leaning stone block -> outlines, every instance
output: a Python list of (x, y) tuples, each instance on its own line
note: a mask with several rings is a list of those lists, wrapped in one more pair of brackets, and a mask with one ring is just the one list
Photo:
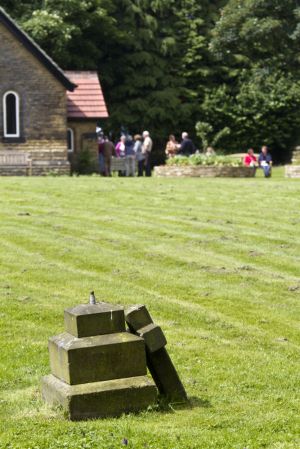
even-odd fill
[(135, 332), (139, 329), (140, 329), (152, 323), (153, 323), (152, 319), (147, 309), (144, 305), (136, 305), (127, 309), (125, 313), (125, 318), (129, 328)]
[(187, 401), (187, 396), (183, 385), (166, 349), (162, 348), (154, 353), (150, 353), (147, 349), (147, 363), (149, 370), (158, 389), (161, 394), (171, 401), (176, 402), (183, 402)]
[(125, 332), (125, 325), (124, 308), (120, 306), (103, 303), (96, 304), (82, 304), (72, 308), (65, 310), (64, 314), (66, 331), (72, 335), (79, 338), (121, 332)]
[(45, 401), (53, 406), (62, 406), (69, 416), (70, 420), (81, 420), (93, 418), (102, 418), (110, 416), (117, 416), (123, 413), (136, 412), (146, 408), (150, 405), (155, 404), (157, 397), (157, 391), (153, 382), (145, 376), (91, 383), (80, 385), (68, 385), (51, 374), (42, 378), (42, 394)]
[(81, 338), (77, 338), (67, 333), (63, 333), (57, 336), (50, 338), (49, 342), (50, 364), (52, 374), (67, 383), (72, 385), (76, 384), (94, 382), (145, 375), (147, 370), (146, 365), (145, 345), (143, 339), (130, 333), (119, 333), (89, 337)]
[(147, 365), (160, 393), (172, 401), (176, 401), (183, 402), (187, 400), (187, 396), (183, 385), (171, 360), (167, 351), (164, 346), (166, 345), (166, 340), (163, 333), (159, 327), (161, 333), (157, 330), (149, 313), (144, 305), (139, 305), (137, 306), (133, 306), (125, 311), (125, 318), (131, 332), (141, 336), (145, 339), (147, 361)]
[(160, 349), (166, 345), (167, 341), (164, 334), (159, 326), (153, 323), (150, 324), (136, 331), (136, 334), (141, 337), (145, 340), (145, 344), (150, 353), (154, 352)]
[(159, 326), (155, 325), (147, 309), (144, 305), (136, 305), (132, 306), (125, 311), (125, 318), (131, 332), (144, 338), (146, 347), (149, 352), (154, 352), (164, 347), (167, 343), (166, 339), (162, 330)]

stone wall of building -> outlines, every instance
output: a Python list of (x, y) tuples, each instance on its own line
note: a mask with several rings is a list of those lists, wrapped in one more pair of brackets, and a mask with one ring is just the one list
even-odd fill
[(213, 166), (184, 166), (167, 165), (163, 166), (158, 166), (154, 168), (154, 175), (160, 177), (252, 177), (255, 175), (255, 171), (253, 168), (249, 167)]
[[(59, 173), (61, 168), (62, 173), (66, 173), (69, 169), (66, 134), (67, 133), (66, 92), (65, 88), (24, 46), (0, 23), (0, 39), (1, 43), (0, 54), (0, 150), (10, 150), (31, 152), (34, 167), (43, 167), (42, 169), (36, 168), (33, 174), (44, 174), (47, 170), (51, 172), (54, 168)], [(3, 122), (3, 95), (8, 91), (15, 91), (20, 97), (20, 138), (15, 141), (4, 139)]]
[(97, 122), (96, 120), (68, 120), (68, 128), (72, 129), (74, 134), (74, 152), (69, 154), (69, 158), (73, 172), (82, 172), (86, 173), (97, 172), (99, 171), (98, 156), (98, 147), (96, 133), (95, 133)]

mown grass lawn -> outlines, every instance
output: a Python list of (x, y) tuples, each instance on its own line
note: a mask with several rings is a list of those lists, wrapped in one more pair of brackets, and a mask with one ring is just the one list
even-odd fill
[[(128, 439), (128, 448), (181, 449), (300, 449), (299, 401), (300, 345), (300, 280), (299, 273), (300, 251), (300, 181), (283, 179), (281, 171), (275, 172), (272, 179), (196, 179), (101, 179), (97, 177), (61, 178), (0, 178), (0, 293), (0, 331), (1, 337), (0, 364), (0, 447), (9, 449), (96, 448), (110, 449), (121, 448), (123, 438)], [(149, 410), (140, 414), (113, 419), (74, 423), (67, 421), (60, 410), (52, 410), (41, 401), (40, 378), (49, 372), (47, 338), (63, 331), (63, 309), (86, 301), (93, 288), (99, 300), (122, 304), (145, 303), (158, 324), (162, 326), (168, 338), (168, 349), (179, 371), (191, 402), (187, 408), (174, 404), (165, 409)]]

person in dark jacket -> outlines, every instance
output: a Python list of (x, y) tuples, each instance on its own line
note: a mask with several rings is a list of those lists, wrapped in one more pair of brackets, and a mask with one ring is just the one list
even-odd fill
[(98, 138), (98, 153), (99, 167), (99, 171), (102, 176), (104, 176), (105, 170), (104, 158), (103, 149), (104, 141), (105, 141), (103, 136), (102, 136)]
[(125, 165), (126, 169), (125, 173), (126, 177), (131, 176), (135, 176), (136, 162), (136, 157), (134, 149), (134, 142), (131, 135), (127, 135), (126, 137), (125, 144)]
[(138, 177), (143, 176), (145, 165), (145, 154), (143, 154), (142, 149), (142, 136), (138, 134), (137, 133), (134, 137), (135, 144), (134, 145), (134, 150), (136, 158), (138, 165)]
[(195, 153), (196, 149), (196, 148), (193, 142), (189, 137), (187, 132), (183, 132), (182, 135), (182, 140), (178, 153), (179, 154), (186, 156), (190, 156), (190, 155)]
[(264, 173), (264, 175), (266, 178), (271, 177), (272, 167), (272, 157), (268, 151), (268, 147), (267, 146), (263, 146), (260, 154), (258, 160), (259, 167), (263, 169)]
[(114, 145), (109, 139), (107, 136), (105, 136), (102, 149), (103, 158), (104, 162), (103, 171), (103, 176), (110, 177), (111, 175), (111, 167), (112, 155), (115, 154), (115, 149)]

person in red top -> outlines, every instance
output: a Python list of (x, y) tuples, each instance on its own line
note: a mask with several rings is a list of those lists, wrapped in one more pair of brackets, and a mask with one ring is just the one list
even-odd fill
[(257, 159), (255, 155), (254, 154), (254, 150), (251, 148), (250, 148), (247, 153), (245, 157), (244, 158), (243, 162), (244, 166), (256, 167), (257, 165)]

